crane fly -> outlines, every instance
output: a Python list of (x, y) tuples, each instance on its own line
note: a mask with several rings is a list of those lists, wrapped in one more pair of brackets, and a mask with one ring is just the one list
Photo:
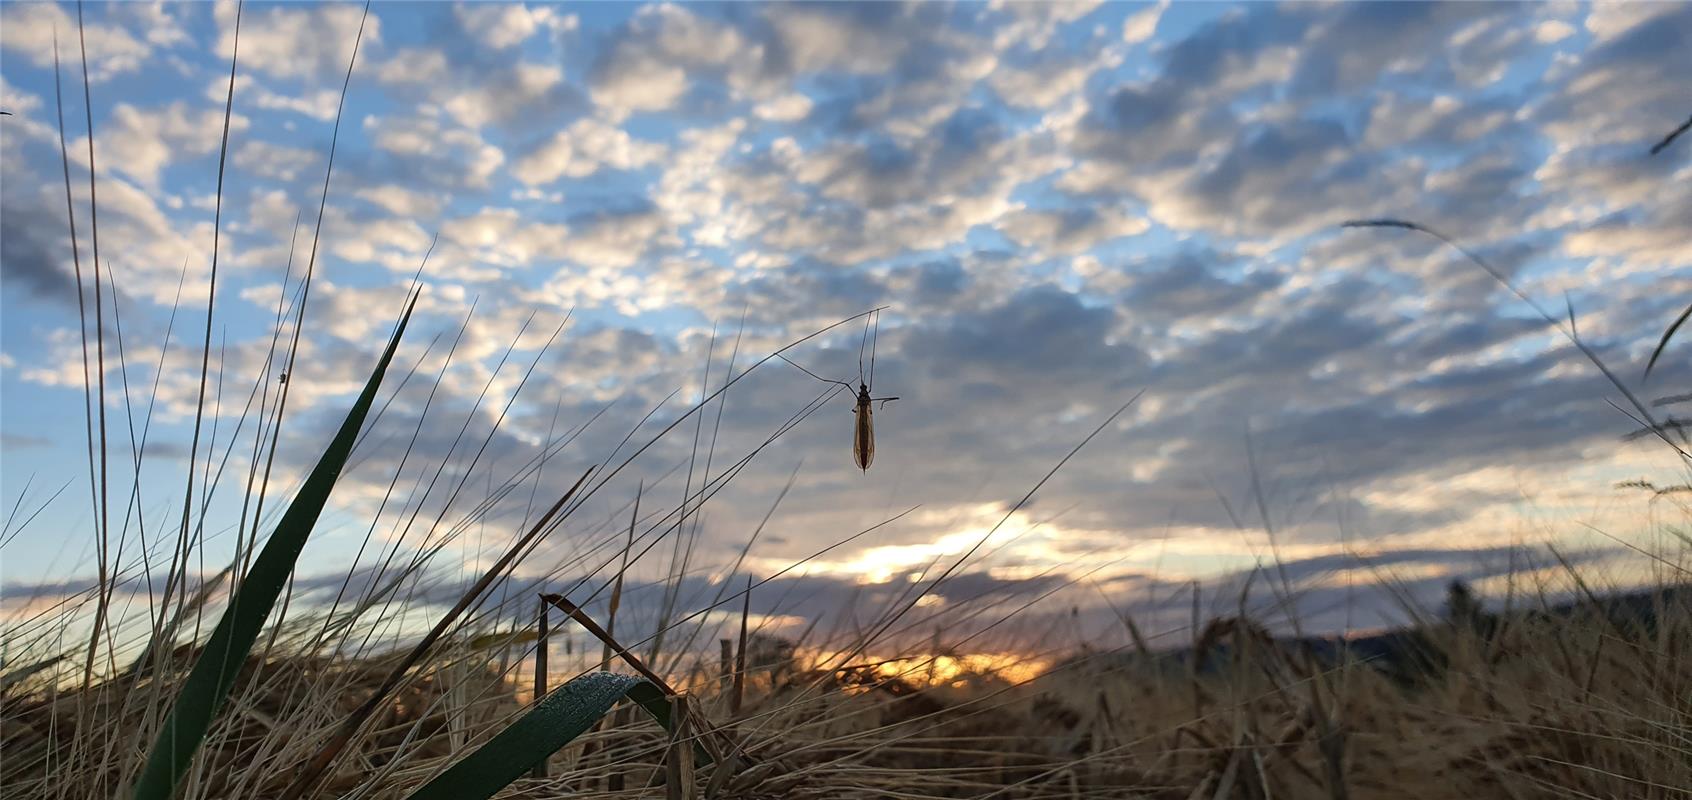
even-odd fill
[[(866, 320), (865, 338), (871, 349), (870, 371), (868, 381), (864, 377), (862, 358), (863, 346), (861, 342), (859, 358), (860, 372), (853, 413), (855, 418), (852, 446), (852, 451), (855, 465), (862, 471), (866, 472), (873, 462), (875, 454), (875, 442), (873, 422), (872, 404), (879, 402), (884, 409), (886, 403), (901, 399), (897, 397), (872, 397), (869, 383), (873, 381), (874, 359), (874, 339), (869, 338), (870, 322)], [(777, 353), (778, 357), (816, 379), (845, 387), (849, 392), (853, 389), (850, 383), (820, 376), (784, 355)]]
[(867, 384), (860, 382), (854, 411), (855, 419), (853, 446), (854, 461), (861, 471), (867, 471), (874, 459), (875, 447), (871, 404), (879, 401), (882, 405), (900, 398), (896, 397), (877, 398), (871, 397)]

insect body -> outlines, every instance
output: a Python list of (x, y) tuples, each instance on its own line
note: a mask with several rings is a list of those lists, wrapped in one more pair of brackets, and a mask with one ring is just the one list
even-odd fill
[[(855, 464), (863, 471), (867, 471), (874, 459), (875, 451), (872, 404), (879, 403), (884, 407), (886, 403), (899, 399), (898, 397), (871, 397), (869, 385), (864, 376), (861, 345), (860, 349), (859, 380), (854, 409), (855, 420), (852, 449)], [(808, 375), (822, 382), (840, 385), (849, 391), (853, 388), (849, 383), (824, 377), (813, 372), (797, 362), (778, 352), (776, 356)], [(873, 382), (874, 352), (871, 343), (870, 376), (869, 380)], [(869, 341), (869, 329), (866, 324), (865, 341)]]
[(868, 386), (860, 381), (856, 405), (854, 410), (856, 421), (853, 442), (853, 454), (856, 465), (863, 471), (867, 470), (874, 460), (875, 447), (871, 403), (878, 402), (884, 404), (900, 398), (895, 397), (879, 398), (871, 397)]

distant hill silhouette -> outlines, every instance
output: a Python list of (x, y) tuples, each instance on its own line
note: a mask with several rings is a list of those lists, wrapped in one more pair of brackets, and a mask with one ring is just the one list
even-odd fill
[(1186, 672), (1197, 658), (1201, 675), (1214, 673), (1235, 662), (1236, 649), (1247, 657), (1271, 649), (1286, 657), (1309, 655), (1319, 663), (1331, 665), (1350, 660), (1374, 666), (1401, 684), (1413, 684), (1442, 670), (1446, 663), (1445, 649), (1455, 628), (1464, 627), (1488, 642), (1508, 626), (1594, 614), (1625, 636), (1653, 635), (1664, 609), (1692, 603), (1692, 586), (1673, 586), (1573, 600), (1531, 608), (1517, 608), (1506, 613), (1486, 611), (1464, 584), (1454, 583), (1448, 594), (1446, 611), (1441, 619), (1369, 635), (1348, 638), (1339, 636), (1273, 637), (1258, 623), (1225, 616), (1209, 623), (1193, 645), (1155, 651), (1148, 659), (1135, 652), (1082, 655), (1060, 663), (1055, 669), (1148, 669)]

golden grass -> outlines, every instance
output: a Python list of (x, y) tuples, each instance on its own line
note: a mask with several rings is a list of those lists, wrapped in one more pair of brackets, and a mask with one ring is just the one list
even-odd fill
[[(1165, 655), (1121, 651), (1081, 652), (1034, 678), (1015, 683), (995, 671), (947, 670), (931, 685), (925, 657), (907, 655), (902, 676), (882, 664), (846, 671), (760, 667), (748, 676), (742, 713), (730, 716), (730, 681), (679, 679), (703, 719), (746, 747), (753, 763), (715, 786), (724, 798), (1124, 797), (1351, 798), (1687, 798), (1692, 776), (1692, 612), (1682, 591), (1667, 594), (1652, 626), (1582, 612), (1566, 616), (1516, 614), (1489, 632), (1435, 623), (1422, 629), (1441, 666), (1419, 669), (1409, 681), (1352, 659), (1322, 661), (1247, 624), (1212, 624), (1196, 646), (1209, 666), (1198, 676)], [(320, 796), (401, 797), (510, 722), (529, 698), (522, 668), (504, 652), (498, 636), (449, 642), (394, 696), (392, 709), (324, 785)], [(324, 734), (356, 707), (400, 657), (396, 654), (337, 660), (291, 656), (249, 662), (188, 783), (189, 797), (271, 797), (280, 791)], [(148, 727), (146, 704), (128, 701), (157, 678), (124, 674), (83, 690), (44, 671), (6, 687), (0, 712), (6, 754), (0, 775), (7, 797), (105, 796), (147, 743), (135, 733)], [(621, 713), (552, 757), (546, 778), (522, 778), (500, 797), (659, 797), (671, 748), (663, 732), (643, 716)], [(684, 796), (705, 797), (714, 769), (699, 765)], [(75, 729), (79, 708), (99, 730), (92, 736)]]

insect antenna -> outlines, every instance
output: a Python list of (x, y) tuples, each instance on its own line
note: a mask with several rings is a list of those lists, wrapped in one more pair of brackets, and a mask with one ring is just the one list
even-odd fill
[[(863, 357), (864, 350), (869, 341), (871, 321), (878, 312), (872, 312), (870, 316), (865, 318), (865, 328), (861, 338), (858, 362), (860, 384), (865, 384), (865, 375)], [(872, 357), (872, 371), (873, 369), (873, 355)]]
[(775, 353), (777, 357), (786, 362), (810, 376), (820, 381), (836, 384), (843, 386), (849, 390), (853, 389), (849, 383), (831, 379), (825, 378), (813, 372), (797, 362), (780, 353)]
[[(871, 314), (874, 321), (874, 332), (870, 339), (870, 358), (869, 375), (867, 385), (873, 387), (876, 347), (879, 334), (879, 310)], [(860, 353), (860, 362), (861, 358), (862, 347)]]
[[(873, 313), (872, 317), (875, 321), (874, 332), (869, 338), (870, 358), (867, 386), (873, 387), (876, 350), (879, 333), (879, 309)], [(883, 398), (872, 398), (873, 401), (881, 403), (881, 408), (885, 408), (886, 403), (901, 399), (896, 396)]]

